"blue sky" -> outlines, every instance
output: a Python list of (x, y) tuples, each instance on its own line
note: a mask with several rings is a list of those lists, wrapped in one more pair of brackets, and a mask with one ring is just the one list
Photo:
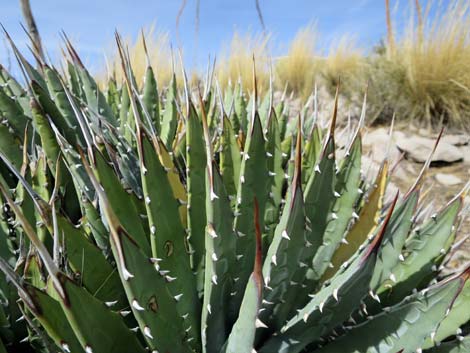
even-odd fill
[[(77, 47), (82, 58), (93, 70), (103, 66), (105, 50), (112, 47), (115, 28), (126, 36), (136, 37), (141, 28), (155, 24), (157, 30), (167, 31), (174, 46), (182, 46), (186, 56), (186, 64), (190, 66), (199, 65), (206, 60), (208, 54), (218, 53), (230, 39), (234, 31), (245, 32), (249, 30), (256, 32), (261, 31), (254, 0), (200, 0), (200, 24), (198, 38), (195, 34), (195, 0), (187, 0), (187, 6), (180, 20), (179, 33), (179, 41), (176, 32), (176, 17), (182, 1), (178, 0), (30, 0), (37, 23), (46, 49), (53, 59), (57, 56), (60, 42), (59, 31), (63, 29), (69, 36)], [(384, 0), (259, 0), (265, 20), (267, 30), (273, 34), (279, 53), (284, 49), (299, 29), (311, 23), (315, 23), (320, 34), (320, 45), (326, 48), (337, 38), (344, 34), (354, 35), (359, 46), (368, 49), (386, 34)], [(20, 48), (26, 49), (27, 39), (19, 24), (22, 18), (18, 0), (0, 0), (0, 21), (10, 33)], [(3, 38), (0, 44), (0, 62), (6, 64), (7, 57)], [(397, 0), (391, 0), (391, 4), (395, 6)]]

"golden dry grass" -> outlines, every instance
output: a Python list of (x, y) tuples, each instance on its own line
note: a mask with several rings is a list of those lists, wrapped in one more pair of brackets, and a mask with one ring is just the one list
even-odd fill
[[(344, 36), (334, 42), (328, 50), (318, 50), (319, 32), (311, 25), (301, 29), (289, 45), (286, 55), (272, 58), (273, 40), (269, 34), (235, 33), (218, 58), (215, 75), (223, 88), (240, 80), (245, 90), (252, 90), (252, 57), (255, 56), (259, 91), (265, 90), (269, 86), (270, 64), (274, 75), (275, 89), (282, 90), (288, 84), (288, 89), (304, 99), (312, 93), (315, 82), (323, 84), (332, 92), (340, 76), (343, 83), (342, 92), (349, 97), (362, 95), (365, 81), (370, 81), (370, 109), (378, 115), (387, 119), (396, 111), (398, 119), (417, 121), (429, 125), (438, 125), (440, 121), (462, 124), (470, 120), (470, 2), (461, 0), (450, 0), (439, 4), (432, 0), (423, 9), (419, 0), (410, 3), (414, 10), (408, 13), (406, 28), (392, 30), (394, 21), (389, 10), (384, 23), (387, 33), (386, 41), (380, 51), (367, 55), (357, 46), (350, 36)], [(152, 65), (156, 73), (160, 87), (167, 85), (172, 74), (170, 45), (167, 34), (150, 30), (145, 33)], [(144, 73), (146, 60), (140, 36), (134, 43), (128, 41), (132, 65), (139, 83)], [(112, 67), (118, 80), (122, 77), (118, 60), (112, 59)], [(189, 75), (195, 83), (205, 74), (192, 69)], [(181, 69), (176, 69), (180, 81)]]
[(282, 89), (286, 83), (289, 90), (299, 94), (304, 98), (311, 94), (320, 69), (319, 60), (319, 54), (317, 51), (316, 44), (318, 35), (314, 26), (310, 25), (298, 32), (289, 47), (287, 55), (278, 59), (275, 65), (275, 72), (276, 70), (278, 88)]
[(270, 53), (269, 49), (270, 39), (270, 34), (253, 34), (247, 33), (242, 35), (235, 31), (229, 46), (224, 48), (216, 70), (217, 78), (222, 87), (226, 87), (230, 83), (234, 84), (240, 80), (245, 90), (251, 90), (253, 85), (253, 55), (255, 57), (258, 88), (261, 92), (269, 86), (269, 67)]
[(344, 35), (332, 45), (327, 56), (321, 66), (321, 71), (326, 85), (330, 92), (334, 92), (340, 78), (341, 79), (342, 85), (342, 91), (348, 94), (350, 90), (354, 89), (356, 81), (360, 75), (364, 75), (365, 65), (365, 57), (362, 51), (356, 44), (354, 39), (347, 35)]
[[(162, 87), (166, 87), (169, 83), (173, 74), (172, 62), (171, 58), (177, 57), (170, 47), (169, 36), (167, 32), (156, 32), (153, 25), (148, 30), (142, 31), (134, 42), (129, 38), (125, 38), (124, 42), (128, 49), (131, 63), (138, 86), (142, 84), (147, 66), (147, 58), (145, 50), (143, 36), (145, 40), (147, 46), (150, 63), (155, 73), (158, 84)], [(114, 75), (118, 83), (123, 81), (123, 74), (120, 60), (116, 50), (108, 62), (108, 75)], [(174, 60), (177, 76), (180, 77), (179, 60)]]
[[(385, 54), (379, 56), (373, 62), (374, 67), (370, 73), (371, 79), (378, 83), (375, 88), (382, 90), (381, 96), (390, 107), (398, 113), (397, 117), (403, 119), (410, 119), (424, 123), (429, 126), (438, 124), (442, 121), (459, 125), (469, 121), (470, 117), (470, 5), (468, 1), (456, 0), (449, 0), (445, 6), (430, 1), (423, 12), (417, 1), (417, 10), (409, 13), (408, 24), (403, 35), (391, 43), (386, 43)], [(431, 16), (431, 6), (437, 6), (437, 16)]]

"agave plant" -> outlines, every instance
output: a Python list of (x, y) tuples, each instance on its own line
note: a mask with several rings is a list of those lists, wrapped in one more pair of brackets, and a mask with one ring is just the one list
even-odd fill
[(64, 73), (39, 60), (39, 69), (30, 64), (9, 40), (25, 76), (25, 87), (0, 66), (0, 187), (3, 206), (0, 222), (0, 289), (3, 304), (0, 308), (0, 351), (115, 353), (142, 352), (266, 353), (277, 352), (468, 352), (470, 345), (470, 270), (444, 276), (440, 270), (453, 250), (467, 187), (442, 209), (431, 213), (421, 192), (426, 167), (406, 194), (390, 197), (385, 194), (390, 175), (387, 159), (371, 181), (361, 170), (361, 133), (366, 109), (364, 104), (361, 121), (349, 136), (341, 158), (335, 137), (338, 94), (329, 128), (323, 129), (307, 106), (298, 119), (291, 118), (284, 100), (275, 105), (270, 92), (259, 106), (255, 78), (253, 95), (248, 99), (239, 85), (223, 94), (213, 84), (209, 69), (203, 92), (177, 87), (176, 79), (160, 94), (150, 65), (147, 69), (143, 87), (137, 87), (126, 52), (117, 36), (126, 81), (110, 80), (102, 92), (67, 39)]

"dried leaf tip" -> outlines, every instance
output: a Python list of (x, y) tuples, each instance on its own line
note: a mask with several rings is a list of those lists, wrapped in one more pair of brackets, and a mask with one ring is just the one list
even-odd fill
[(363, 258), (363, 262), (364, 261), (372, 254), (378, 255), (377, 254), (377, 253), (380, 247), (388, 225), (396, 205), (399, 196), (399, 192), (398, 190), (388, 211), (385, 219), (382, 224), (382, 226), (379, 232), (375, 237), (371, 244), (370, 245)]

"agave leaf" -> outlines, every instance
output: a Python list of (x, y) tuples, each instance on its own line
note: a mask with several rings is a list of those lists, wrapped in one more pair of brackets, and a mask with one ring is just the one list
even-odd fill
[(70, 174), (79, 198), (81, 198), (83, 194), (90, 202), (94, 200), (95, 196), (94, 189), (92, 184), (86, 172), (82, 166), (79, 154), (58, 131), (54, 125), (50, 127), (52, 127), (56, 136), (56, 139), (61, 149), (61, 155), (62, 159), (68, 170)]
[[(358, 135), (353, 142), (351, 147), (348, 151), (336, 177), (334, 196), (337, 198), (332, 207), (332, 212), (334, 215), (331, 220), (326, 226), (323, 236), (323, 243), (319, 248), (313, 259), (313, 271), (316, 275), (316, 278), (320, 278), (324, 275), (328, 268), (334, 253), (342, 241), (348, 225), (351, 221), (355, 203), (359, 194), (358, 189), (360, 181), (361, 159), (362, 150), (360, 137)], [(314, 222), (311, 227), (316, 227)]]
[(151, 66), (149, 65), (146, 70), (142, 95), (143, 95), (142, 99), (146, 112), (148, 112), (150, 119), (153, 123), (153, 127), (158, 134), (160, 130), (160, 117), (159, 100), (159, 96), (157, 84), (153, 70)]
[(359, 305), (368, 290), (368, 284), (372, 276), (378, 252), (390, 219), (397, 197), (396, 197), (382, 225), (381, 230), (376, 236), (371, 244), (353, 260), (351, 264), (333, 277), (330, 284), (322, 287), (302, 309), (282, 327), (280, 334), (272, 337), (264, 344), (260, 351), (261, 353), (276, 352), (292, 353), (301, 351), (308, 345), (318, 340), (348, 318)]
[[(236, 249), (236, 255), (243, 255), (239, 261), (239, 279), (237, 283), (236, 295), (233, 298), (233, 303), (237, 308), (242, 299), (243, 291), (252, 270), (255, 257), (255, 240), (253, 236), (254, 224), (253, 218), (254, 208), (254, 196), (258, 201), (260, 214), (264, 215), (268, 189), (268, 175), (265, 147), (265, 141), (260, 120), (256, 111), (253, 118), (250, 134), (249, 132), (243, 154), (240, 171), (240, 177), (236, 201), (234, 226), (238, 235)], [(264, 219), (260, 219), (260, 228), (264, 230)]]
[[(113, 112), (114, 116), (119, 117), (120, 113), (120, 102), (122, 89), (118, 88), (117, 83), (114, 77), (110, 77), (108, 80), (107, 84), (106, 99), (111, 108)], [(120, 124), (120, 119), (119, 122)]]
[(45, 114), (43, 110), (36, 100), (32, 98), (31, 103), (31, 108), (33, 120), (35, 127), (39, 134), (41, 141), (41, 145), (43, 148), (48, 160), (49, 166), (53, 174), (55, 174), (56, 168), (56, 163), (59, 159), (60, 148), (56, 140), (54, 132), (50, 126)]
[[(220, 175), (213, 162), (211, 169), (208, 166), (207, 175), (206, 207), (207, 217), (207, 222), (205, 238), (205, 248), (206, 252), (205, 263), (204, 297), (202, 317), (203, 333), (203, 352), (219, 352), (230, 332), (231, 324), (227, 318), (234, 315), (234, 313), (228, 314), (227, 302), (230, 302), (237, 270), (237, 261), (234, 251), (236, 240), (236, 236), (232, 226), (233, 217), (228, 196)], [(218, 195), (212, 198), (211, 195)]]
[(466, 337), (459, 338), (449, 342), (443, 343), (440, 345), (433, 348), (427, 349), (423, 352), (428, 353), (465, 353), (469, 351), (470, 351), (470, 336), (466, 336)]
[[(15, 137), (11, 132), (9, 128), (2, 123), (0, 123), (0, 153), (6, 157), (12, 164), (16, 169), (20, 169), (22, 164), (23, 156), (21, 149), (21, 144), (18, 138)], [(8, 177), (5, 174), (4, 177)]]
[[(343, 352), (348, 353), (352, 352), (371, 353), (394, 353), (403, 349), (407, 352), (413, 352), (421, 348), (426, 338), (434, 334), (438, 328), (441, 321), (451, 307), (462, 288), (470, 273), (469, 272), (444, 281), (423, 291), (419, 292), (362, 324), (353, 328), (349, 332), (318, 350), (318, 353)], [(372, 329), (375, 334), (371, 335)]]
[(402, 262), (399, 262), (393, 269), (394, 281), (388, 280), (382, 284), (378, 291), (387, 304), (393, 304), (410, 293), (415, 288), (422, 288), (422, 286), (427, 284), (435, 266), (439, 266), (444, 254), (448, 251), (451, 245), (451, 238), (455, 237), (455, 233), (452, 230), (455, 220), (461, 207), (462, 200), (459, 195), (440, 212), (415, 231), (415, 235), (408, 245), (407, 249), (409, 253)]
[[(320, 161), (315, 168), (315, 172), (311, 174), (304, 193), (307, 222), (308, 230), (308, 239), (311, 244), (311, 253), (312, 260), (324, 241), (323, 236), (327, 226), (330, 222), (334, 222), (336, 215), (333, 211), (333, 206), (336, 200), (334, 187), (336, 180), (336, 165), (334, 155), (334, 139), (329, 136)], [(320, 279), (320, 273), (310, 271), (309, 275), (309, 279), (315, 283)]]
[(68, 260), (76, 276), (87, 290), (95, 297), (104, 302), (115, 302), (114, 309), (121, 309), (125, 307), (125, 299), (121, 284), (116, 270), (106, 260), (100, 250), (86, 238), (82, 230), (75, 227), (61, 215), (57, 215), (57, 219), (59, 234), (67, 255)]
[(189, 242), (191, 249), (192, 265), (193, 271), (202, 272), (204, 269), (204, 238), (206, 223), (206, 187), (205, 183), (206, 179), (206, 158), (204, 137), (202, 124), (191, 101), (188, 99), (188, 115), (186, 123), (186, 169), (187, 183), (188, 205), (187, 204), (188, 220)]
[(77, 64), (76, 68), (83, 90), (89, 109), (95, 113), (105, 118), (107, 122), (116, 127), (117, 125), (117, 120), (113, 113), (112, 109), (106, 101), (106, 98), (98, 87), (94, 79), (85, 68), (84, 66)]
[(108, 196), (109, 202), (114, 211), (126, 230), (132, 230), (132, 236), (144, 253), (150, 256), (150, 246), (148, 236), (146, 233), (140, 220), (140, 213), (135, 204), (132, 200), (130, 195), (125, 191), (120, 181), (101, 153), (95, 153), (96, 172), (99, 178), (101, 184)]
[(470, 321), (470, 281), (467, 281), (464, 286), (461, 293), (456, 299), (451, 309), (439, 326), (436, 333), (432, 339), (428, 338), (421, 348), (425, 349), (433, 347), (436, 343), (441, 342), (458, 332), (461, 327)]
[(124, 136), (127, 130), (128, 115), (132, 115), (132, 120), (133, 118), (133, 113), (131, 108), (130, 110), (130, 101), (129, 92), (127, 88), (128, 87), (123, 86), (122, 89), (122, 93), (120, 99), (119, 121), (120, 125), (120, 131)]
[[(59, 103), (52, 100), (47, 91), (34, 81), (32, 81), (31, 86), (37, 103), (40, 105), (43, 115), (47, 116), (46, 121), (50, 119), (63, 136), (73, 145), (79, 143), (84, 145), (84, 139), (81, 130), (77, 128), (78, 123), (74, 112), (67, 97), (63, 87), (60, 81), (56, 84), (61, 86), (55, 88), (57, 93), (56, 100), (61, 102), (61, 105), (67, 105), (67, 108), (59, 109)], [(62, 110), (67, 114), (67, 118), (63, 115)], [(68, 122), (72, 119), (72, 123)]]
[(220, 170), (228, 195), (235, 198), (237, 193), (238, 181), (240, 177), (240, 170), (241, 162), (240, 149), (237, 143), (235, 132), (228, 118), (224, 114), (222, 127), (223, 131), (220, 137)]
[(346, 242), (340, 244), (340, 245), (334, 254), (331, 261), (332, 267), (325, 272), (322, 281), (332, 277), (344, 262), (350, 258), (355, 252), (365, 241), (370, 235), (376, 227), (378, 223), (382, 207), (383, 199), (388, 178), (388, 163), (385, 161), (378, 174), (372, 188), (369, 193), (366, 201), (359, 214), (358, 219), (346, 236)]
[(176, 168), (171, 156), (162, 141), (157, 138), (158, 144), (158, 149), (155, 144), (155, 149), (157, 152), (161, 163), (167, 172), (167, 173), (171, 188), (173, 191), (174, 197), (178, 200), (180, 204), (179, 211), (181, 222), (185, 228), (187, 224), (187, 193), (185, 187), (181, 181), (178, 171)]
[[(160, 351), (191, 352), (187, 339), (195, 334), (187, 333), (183, 327), (183, 318), (177, 311), (176, 301), (179, 297), (174, 297), (168, 289), (169, 276), (159, 273), (158, 260), (151, 260), (145, 255), (119, 225), (110, 222), (111, 232), (116, 232), (126, 263), (127, 270), (133, 275), (128, 278), (119, 265), (121, 278), (125, 288), (131, 308), (147, 343), (152, 348)], [(116, 238), (113, 238), (112, 244), (113, 252), (117, 258), (117, 248), (115, 244)]]
[[(248, 130), (248, 124), (247, 103), (241, 86), (241, 82), (239, 82), (235, 85), (234, 92), (234, 111), (239, 122), (232, 120), (232, 124), (235, 132), (239, 130), (243, 131), (246, 134)], [(237, 127), (237, 122), (239, 126)]]
[[(17, 174), (23, 187), (27, 190), (30, 196), (33, 201), (41, 221), (47, 227), (50, 234), (54, 233), (54, 224), (53, 220), (56, 216), (57, 227), (62, 245), (66, 252), (72, 270), (79, 276), (82, 283), (92, 295), (103, 301), (118, 301), (121, 308), (124, 303), (121, 286), (115, 270), (106, 260), (99, 249), (87, 239), (83, 231), (73, 226), (64, 216), (54, 213), (50, 206), (35, 192), (29, 187), (24, 178)], [(18, 208), (13, 208), (18, 217), (23, 218), (23, 212), (20, 212)]]
[(265, 146), (268, 172), (269, 176), (268, 180), (269, 196), (266, 202), (266, 207), (264, 217), (266, 232), (264, 243), (268, 249), (267, 244), (271, 242), (276, 226), (279, 222), (280, 208), (285, 177), (284, 170), (282, 166), (282, 160), (281, 141), (277, 117), (272, 109), (267, 123), (266, 136), (267, 141)]
[[(56, 293), (54, 297), (58, 298), (64, 312), (83, 348), (93, 351), (94, 348), (99, 352), (127, 352), (131, 351), (140, 352), (145, 352), (138, 342), (135, 336), (125, 325), (121, 317), (117, 314), (110, 311), (101, 301), (96, 298), (85, 289), (77, 285), (71, 280), (59, 271), (44, 245), (39, 239), (37, 235), (19, 208), (10, 198), (2, 186), (0, 186), (1, 191), (16, 215), (26, 234), (38, 252), (52, 280), (53, 286)], [(106, 327), (106, 331), (96, 329)]]
[(263, 324), (258, 319), (259, 311), (263, 294), (262, 256), (262, 244), (260, 224), (260, 214), (256, 198), (254, 204), (254, 217), (256, 240), (256, 246), (254, 268), (252, 273), (249, 278), (240, 308), (238, 317), (227, 340), (226, 346), (223, 352), (228, 353), (252, 353), (255, 339), (256, 328)]
[(120, 353), (131, 352), (144, 353), (145, 349), (141, 345), (135, 334), (127, 328), (120, 314), (111, 311), (100, 301), (87, 292), (86, 290), (78, 286), (63, 274), (59, 274), (59, 279), (65, 295), (60, 301), (62, 307), (70, 324), (80, 343), (86, 352)]
[(295, 164), (296, 168), (292, 183), (287, 195), (287, 202), (278, 225), (275, 231), (274, 237), (269, 247), (263, 267), (263, 274), (266, 288), (263, 298), (263, 308), (259, 318), (272, 330), (279, 330), (288, 318), (289, 310), (297, 304), (294, 299), (305, 276), (308, 266), (304, 261), (309, 257), (310, 247), (305, 232), (305, 211), (301, 183), (301, 135), (299, 132), (297, 139)]
[[(325, 230), (330, 222), (334, 222), (337, 216), (333, 207), (336, 200), (334, 187), (336, 183), (336, 174), (337, 168), (335, 158), (335, 134), (338, 106), (339, 86), (336, 93), (333, 113), (328, 134), (318, 162), (308, 180), (305, 190), (305, 200), (307, 224), (308, 229), (307, 238), (312, 245), (311, 252), (312, 261), (312, 265), (316, 264), (312, 260), (317, 256), (319, 248), (328, 244), (328, 239), (324, 239)], [(307, 274), (309, 285), (307, 285), (307, 291), (316, 286), (321, 277), (322, 273), (316, 273), (315, 265)], [(299, 126), (298, 128), (300, 134), (302, 126)]]
[[(192, 337), (197, 346), (198, 342), (199, 322), (200, 306), (196, 290), (196, 279), (191, 270), (185, 232), (180, 220), (178, 210), (178, 202), (175, 198), (170, 185), (169, 174), (161, 164), (156, 151), (161, 147), (156, 140), (152, 141), (141, 131), (139, 145), (139, 149), (142, 160), (142, 179), (144, 188), (145, 202), (149, 224), (152, 253), (153, 257), (162, 259), (159, 264), (162, 270), (167, 271), (169, 276), (174, 279), (167, 286), (174, 296), (180, 297), (177, 307), (180, 316), (187, 315), (184, 324), (186, 328), (192, 327), (187, 336)], [(132, 235), (132, 227), (128, 231)]]
[(73, 94), (75, 96), (84, 100), (85, 100), (83, 89), (79, 81), (79, 77), (78, 72), (76, 67), (70, 60), (66, 59), (66, 65), (69, 82), (70, 90)]
[(177, 118), (177, 113), (176, 100), (177, 96), (176, 77), (174, 72), (166, 95), (165, 107), (162, 116), (160, 137), (167, 150), (171, 150), (175, 136), (176, 132), (178, 119)]
[(395, 267), (400, 261), (401, 253), (407, 237), (413, 224), (412, 219), (418, 202), (419, 192), (420, 191), (416, 190), (408, 194), (406, 198), (396, 209), (391, 219), (389, 227), (385, 235), (383, 244), (378, 257), (375, 271), (370, 286), (374, 291), (378, 289), (381, 284), (388, 280), (395, 279), (393, 272), (392, 272)]
[(102, 221), (101, 216), (98, 211), (92, 203), (86, 198), (82, 198), (81, 203), (84, 210), (86, 224), (89, 228), (98, 247), (106, 254), (109, 252), (109, 235)]
[[(98, 192), (104, 212), (111, 230), (111, 243), (114, 256), (118, 263), (118, 269), (133, 311), (147, 342), (152, 348), (168, 350), (169, 345), (174, 344), (173, 339), (174, 335), (181, 335), (181, 344), (172, 348), (179, 352), (189, 351), (188, 341), (193, 335), (188, 331), (192, 329), (182, 330), (183, 320), (188, 319), (191, 323), (194, 318), (188, 318), (192, 313), (186, 312), (182, 314), (178, 312), (176, 302), (187, 302), (181, 298), (188, 292), (175, 294), (170, 292), (170, 288), (174, 290), (175, 286), (169, 285), (165, 282), (178, 282), (176, 277), (170, 277), (175, 274), (160, 267), (164, 260), (159, 258), (151, 258), (139, 248), (138, 244), (130, 234), (123, 226), (108, 199), (108, 195), (99, 188), (98, 181), (92, 176), (91, 178)], [(165, 257), (166, 263), (173, 253), (173, 247), (166, 247), (167, 252)], [(185, 285), (184, 277), (178, 287)], [(91, 173), (90, 166), (85, 164), (86, 169)], [(167, 320), (172, 320), (173, 325), (168, 325)], [(154, 280), (148, 283), (149, 276)], [(182, 309), (186, 310), (188, 306), (186, 304)], [(186, 266), (189, 270), (189, 260)], [(186, 283), (192, 290), (191, 284)], [(189, 296), (189, 300), (195, 298)]]
[(3, 121), (0, 125), (5, 126), (6, 123), (14, 131), (10, 133), (22, 138), (27, 125), (30, 120), (23, 112), (22, 108), (18, 102), (8, 96), (5, 92), (3, 88), (0, 88), (0, 116)]
[[(84, 352), (84, 350), (77, 339), (65, 315), (59, 302), (37, 288), (26, 283), (24, 286), (24, 291), (30, 296), (29, 300), (34, 303), (34, 307), (28, 307), (29, 309), (58, 347), (65, 351), (69, 350), (72, 352)], [(24, 303), (28, 303), (28, 300), (23, 299)]]
[(26, 91), (21, 86), (15, 78), (9, 74), (7, 70), (0, 64), (0, 84), (2, 84), (5, 91), (8, 95), (16, 97), (18, 102), (21, 106), (25, 115), (30, 116), (29, 107), (29, 98)]
[(315, 124), (312, 129), (308, 138), (305, 144), (302, 161), (303, 177), (302, 184), (305, 188), (307, 181), (308, 183), (307, 176), (312, 175), (315, 167), (319, 161), (320, 156), (321, 152), (321, 141), (322, 141), (320, 128)]

